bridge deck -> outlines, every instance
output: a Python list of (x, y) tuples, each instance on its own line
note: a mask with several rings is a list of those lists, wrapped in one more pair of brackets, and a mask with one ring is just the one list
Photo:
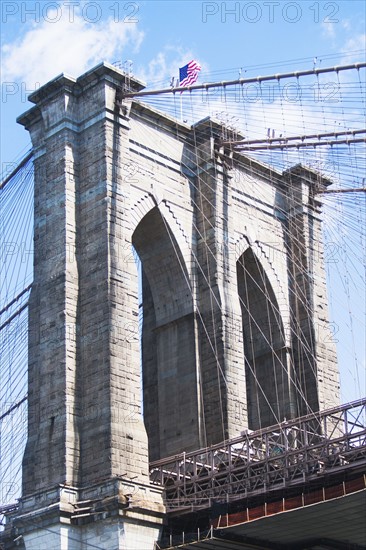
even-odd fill
[(347, 471), (354, 472), (365, 471), (366, 459), (366, 398), (342, 406), (282, 423), (276, 426), (253, 432), (248, 431), (238, 438), (216, 445), (189, 453), (184, 453), (152, 463), (150, 476), (152, 482), (165, 487), (165, 503), (169, 514), (182, 514), (209, 508), (214, 504), (231, 502), (261, 495), (269, 495), (273, 492), (286, 488), (286, 490), (299, 488), (299, 495), (304, 482), (308, 484), (326, 477), (328, 481), (333, 476), (335, 484)]
[(178, 536), (167, 538), (158, 545), (158, 549), (167, 548), (180, 548), (188, 550), (283, 550), (364, 550), (366, 543), (366, 524), (364, 520), (366, 500), (366, 489), (350, 495), (298, 509), (284, 512), (243, 523), (238, 523), (217, 529), (212, 528), (207, 531), (196, 532), (189, 535), (182, 533)]

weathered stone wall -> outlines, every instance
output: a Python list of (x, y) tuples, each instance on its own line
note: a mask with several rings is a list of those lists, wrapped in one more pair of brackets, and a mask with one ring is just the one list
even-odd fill
[[(337, 403), (338, 387), (334, 348), (327, 335), (326, 296), (318, 205), (314, 201), (315, 175), (302, 167), (284, 175), (219, 146), (223, 127), (209, 119), (190, 127), (135, 101), (115, 102), (126, 79), (122, 72), (104, 63), (76, 80), (62, 76), (30, 96), (36, 105), (19, 120), (31, 133), (35, 160), (35, 279), (30, 301), (29, 392), (29, 436), (23, 464), (23, 497), (64, 483), (80, 488), (79, 498), (85, 498), (82, 487), (95, 486), (95, 497), (102, 479), (127, 478), (148, 493), (148, 461), (205, 446), (239, 434), (245, 427), (255, 428)], [(160, 510), (156, 495), (144, 498), (144, 510)], [(141, 357), (139, 339), (139, 300), (142, 296), (143, 315)], [(132, 246), (142, 262), (140, 283)], [(143, 85), (132, 79), (128, 84), (137, 92)], [(143, 417), (141, 400), (143, 379)]]

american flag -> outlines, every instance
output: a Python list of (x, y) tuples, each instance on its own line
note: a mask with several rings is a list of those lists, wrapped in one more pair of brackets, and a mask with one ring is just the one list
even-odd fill
[(179, 86), (189, 86), (195, 83), (198, 78), (198, 74), (201, 69), (201, 67), (197, 61), (193, 60), (186, 65), (179, 69)]

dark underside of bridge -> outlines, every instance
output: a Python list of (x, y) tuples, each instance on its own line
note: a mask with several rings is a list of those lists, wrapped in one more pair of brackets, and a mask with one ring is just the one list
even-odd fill
[(295, 488), (264, 494), (227, 504), (216, 503), (208, 510), (183, 514), (170, 514), (169, 523), (157, 548), (179, 548), (193, 550), (255, 550), (366, 550), (366, 476), (364, 470), (358, 468), (338, 478), (327, 479), (322, 476), (318, 481)]

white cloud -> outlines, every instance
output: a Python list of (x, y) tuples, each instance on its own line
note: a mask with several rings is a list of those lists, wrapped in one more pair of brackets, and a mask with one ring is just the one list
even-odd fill
[[(65, 73), (77, 77), (88, 69), (102, 61), (113, 61), (121, 58), (122, 49), (128, 46), (134, 50), (138, 50), (143, 38), (143, 34), (133, 22), (128, 24), (121, 22), (117, 23), (111, 18), (94, 23), (87, 22), (75, 9), (75, 16), (73, 21), (65, 14), (56, 22), (43, 21), (34, 25), (21, 38), (11, 43), (5, 44), (2, 49), (2, 77), (4, 81), (24, 81), (29, 88), (37, 82), (43, 84), (61, 73)], [(52, 19), (51, 12), (48, 19)]]
[(366, 48), (366, 35), (365, 33), (362, 33), (354, 35), (349, 39), (347, 40), (344, 46), (341, 51), (345, 54), (350, 53), (348, 52), (360, 51), (365, 52)]
[(341, 24), (344, 30), (348, 31), (352, 30), (352, 26), (350, 20), (346, 19), (345, 19), (341, 21)]
[(335, 30), (335, 26), (333, 22), (327, 21), (327, 19), (325, 19), (321, 24), (322, 29), (322, 33), (324, 37), (330, 39), (334, 39), (336, 35)]
[(169, 86), (172, 77), (178, 78), (179, 74), (179, 68), (187, 64), (190, 60), (195, 59), (201, 64), (203, 74), (207, 69), (207, 65), (193, 54), (191, 50), (176, 46), (166, 46), (163, 51), (161, 51), (148, 63), (147, 67), (137, 67), (136, 76), (146, 82), (149, 87), (164, 86)]

